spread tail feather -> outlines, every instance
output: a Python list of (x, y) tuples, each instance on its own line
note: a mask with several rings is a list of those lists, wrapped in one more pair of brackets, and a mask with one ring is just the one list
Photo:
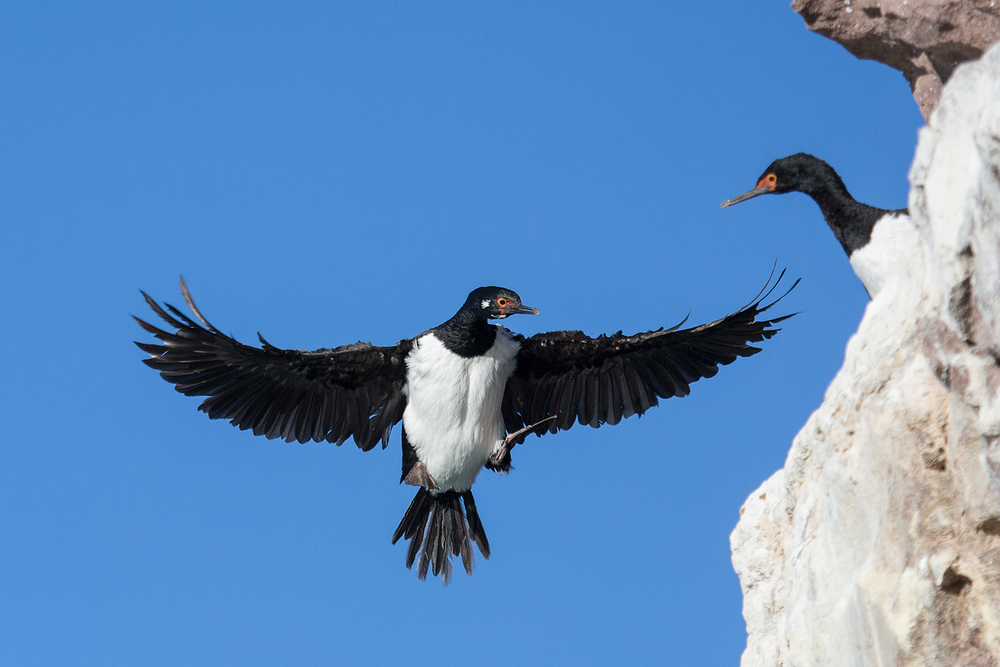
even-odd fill
[[(425, 579), (429, 569), (435, 577), (440, 575), (446, 586), (450, 579), (452, 570), (451, 555), (460, 555), (467, 574), (472, 575), (474, 560), (472, 544), (474, 541), (485, 559), (489, 559), (490, 547), (471, 492), (446, 491), (435, 493), (420, 487), (391, 539), (394, 544), (402, 537), (410, 542), (407, 552), (406, 567), (410, 569), (419, 555), (417, 578)], [(460, 501), (464, 501), (465, 512)]]

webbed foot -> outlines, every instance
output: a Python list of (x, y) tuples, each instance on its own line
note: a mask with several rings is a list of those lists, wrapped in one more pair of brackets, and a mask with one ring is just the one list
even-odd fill
[(430, 474), (423, 462), (417, 461), (410, 470), (403, 480), (405, 484), (424, 488), (430, 490), (439, 490), (439, 486)]

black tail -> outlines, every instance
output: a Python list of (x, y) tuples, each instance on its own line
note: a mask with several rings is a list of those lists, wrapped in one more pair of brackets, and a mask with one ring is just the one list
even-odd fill
[[(419, 551), (418, 578), (424, 580), (430, 568), (434, 576), (440, 575), (445, 585), (449, 582), (452, 570), (451, 555), (460, 555), (467, 574), (472, 575), (474, 560), (472, 541), (477, 544), (482, 555), (488, 560), (490, 555), (490, 547), (471, 492), (446, 491), (435, 493), (420, 487), (391, 539), (394, 544), (402, 537), (410, 541), (407, 553), (406, 567), (411, 568)], [(465, 510), (463, 514), (460, 498), (464, 502)]]

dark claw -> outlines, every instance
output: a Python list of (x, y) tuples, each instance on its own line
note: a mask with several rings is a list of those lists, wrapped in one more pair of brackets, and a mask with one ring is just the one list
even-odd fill
[(509, 474), (511, 467), (511, 462), (510, 449), (506, 442), (490, 458), (486, 463), (485, 467), (501, 474)]

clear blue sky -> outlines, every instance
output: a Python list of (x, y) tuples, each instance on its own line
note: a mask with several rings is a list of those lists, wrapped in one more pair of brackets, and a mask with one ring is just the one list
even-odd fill
[[(803, 195), (765, 197), (722, 211), (718, 203), (749, 188), (772, 159), (803, 150), (830, 161), (859, 200), (888, 208), (906, 206), (907, 172), (922, 121), (902, 75), (808, 32), (788, 1), (718, 3), (435, 3), (169, 3), (168, 7), (91, 3), (33, 3), (0, 7), (0, 337), (5, 359), (0, 377), (0, 665), (36, 665), (529, 664), (736, 665), (746, 640), (739, 586), (727, 543), (743, 500), (782, 464), (792, 438), (821, 400), (866, 305), (866, 295), (812, 201)], [(414, 491), (399, 485), (399, 430), (385, 451), (264, 440), (207, 418), (142, 363), (133, 339), (148, 340), (128, 316), (147, 314), (138, 289), (179, 305), (177, 276), (183, 274), (206, 317), (246, 343), (259, 331), (276, 346), (313, 349), (362, 340), (389, 345), (448, 319), (475, 286), (497, 284), (514, 289), (542, 315), (509, 320), (515, 332), (579, 328), (591, 334), (712, 320), (745, 304), (762, 287), (776, 258), (801, 284), (777, 310), (801, 311), (759, 355), (736, 363), (643, 417), (596, 430), (580, 427), (519, 446), (508, 479), (484, 471), (474, 489), (494, 555), (446, 587), (404, 569), (405, 546), (389, 540)]]

